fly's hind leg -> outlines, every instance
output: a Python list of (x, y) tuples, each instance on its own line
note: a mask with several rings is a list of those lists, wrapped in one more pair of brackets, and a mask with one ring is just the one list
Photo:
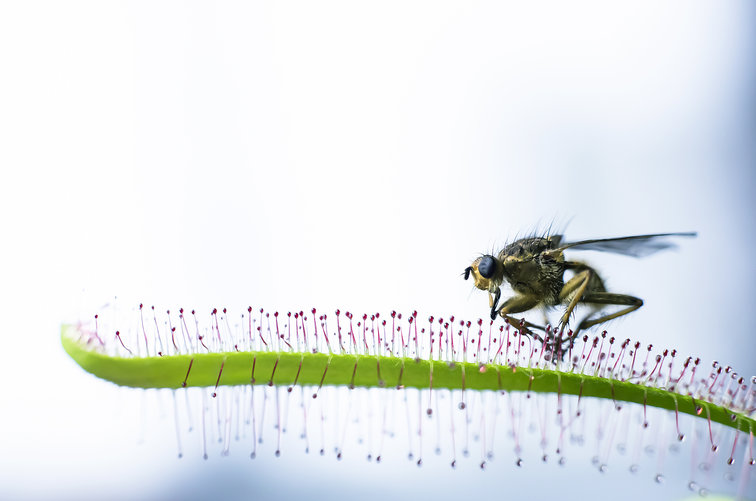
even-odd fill
[(633, 296), (622, 294), (618, 294), (607, 292), (590, 292), (583, 295), (582, 302), (587, 303), (603, 305), (609, 305), (628, 306), (616, 312), (601, 316), (597, 318), (590, 318), (591, 315), (582, 320), (574, 334), (583, 329), (586, 329), (591, 327), (628, 314), (640, 308), (643, 304), (643, 300)]

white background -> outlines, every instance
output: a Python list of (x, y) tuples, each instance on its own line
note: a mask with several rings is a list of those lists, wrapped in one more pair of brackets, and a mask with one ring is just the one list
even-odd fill
[(610, 333), (731, 365), (748, 378), (756, 372), (752, 311), (756, 294), (755, 237), (754, 6), (749, 2), (536, 2), (324, 2), (3, 2), (0, 6), (0, 306), (5, 324), (1, 332), (0, 498), (158, 498), (220, 495), (246, 498), (285, 497), (305, 485), (310, 496), (344, 495), (414, 493), (444, 497), (491, 493), (506, 475), (511, 490), (527, 494), (546, 474), (543, 496), (604, 488), (611, 497), (669, 496), (648, 478), (601, 476), (590, 468), (513, 470), (470, 476), (401, 465), (395, 468), (308, 457), (264, 458), (250, 466), (248, 457), (174, 460), (173, 442), (156, 434), (137, 442), (134, 421), (121, 413), (123, 392), (82, 372), (59, 346), (59, 324), (89, 318), (117, 295), (125, 310), (140, 302), (171, 308), (224, 306), (388, 312), (393, 309), (476, 318), (486, 315), (486, 296), (461, 279), (461, 271), (480, 253), (495, 250), (515, 236), (555, 225), (569, 240), (668, 231), (699, 231), (698, 239), (680, 241), (680, 249), (641, 260), (588, 252), (577, 254), (603, 271), (610, 289), (643, 297), (644, 308), (610, 325)]

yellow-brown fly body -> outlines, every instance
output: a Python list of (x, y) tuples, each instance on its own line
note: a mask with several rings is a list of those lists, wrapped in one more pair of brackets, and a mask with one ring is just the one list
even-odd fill
[[(524, 321), (515, 323), (511, 315), (524, 312), (539, 307), (565, 306), (565, 310), (559, 321), (558, 332), (562, 333), (578, 303), (591, 305), (592, 311), (578, 323), (573, 333), (575, 337), (579, 331), (627, 314), (643, 306), (643, 300), (633, 296), (608, 292), (599, 274), (589, 265), (579, 261), (565, 260), (564, 251), (568, 249), (606, 251), (637, 257), (643, 257), (664, 249), (675, 247), (668, 237), (695, 237), (695, 232), (684, 232), (631, 236), (563, 243), (561, 235), (522, 238), (507, 245), (495, 256), (487, 254), (476, 259), (464, 272), (465, 279), (473, 277), (475, 287), (488, 292), (492, 321), (498, 315), (531, 333), (530, 329), (546, 330), (541, 326)], [(515, 294), (499, 305), (502, 284), (506, 281)], [(602, 315), (600, 310), (609, 304), (623, 307), (614, 313)], [(569, 269), (574, 275), (565, 283), (564, 275)]]

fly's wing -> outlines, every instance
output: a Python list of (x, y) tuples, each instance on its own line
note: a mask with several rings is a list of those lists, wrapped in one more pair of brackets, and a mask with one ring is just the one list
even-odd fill
[(671, 233), (631, 236), (614, 238), (586, 240), (577, 242), (567, 243), (560, 247), (557, 251), (562, 251), (566, 249), (573, 248), (576, 250), (592, 250), (616, 253), (634, 257), (644, 257), (665, 249), (675, 248), (676, 244), (667, 240), (667, 237), (694, 237), (698, 234), (695, 232), (683, 232), (681, 233)]

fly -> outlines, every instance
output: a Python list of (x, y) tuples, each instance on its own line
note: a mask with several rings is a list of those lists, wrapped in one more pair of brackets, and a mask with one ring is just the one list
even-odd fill
[[(507, 245), (496, 256), (487, 254), (476, 259), (463, 273), (466, 280), (472, 276), (476, 287), (489, 293), (489, 304), (492, 321), (498, 315), (531, 334), (530, 328), (545, 331), (544, 327), (528, 322), (516, 322), (511, 315), (528, 311), (536, 307), (550, 307), (565, 306), (565, 310), (559, 321), (558, 330), (560, 337), (578, 303), (591, 305), (593, 310), (579, 322), (573, 333), (573, 340), (579, 331), (631, 313), (643, 306), (643, 300), (637, 297), (607, 291), (602, 279), (595, 269), (583, 262), (566, 260), (563, 252), (568, 249), (605, 251), (636, 257), (644, 257), (662, 250), (675, 247), (668, 237), (696, 237), (696, 232), (683, 232), (630, 236), (563, 243), (561, 235), (523, 238)], [(515, 294), (500, 305), (501, 286), (506, 280)], [(622, 307), (614, 313), (602, 314), (601, 309), (612, 305)], [(565, 282), (564, 273), (569, 270), (575, 275)]]

